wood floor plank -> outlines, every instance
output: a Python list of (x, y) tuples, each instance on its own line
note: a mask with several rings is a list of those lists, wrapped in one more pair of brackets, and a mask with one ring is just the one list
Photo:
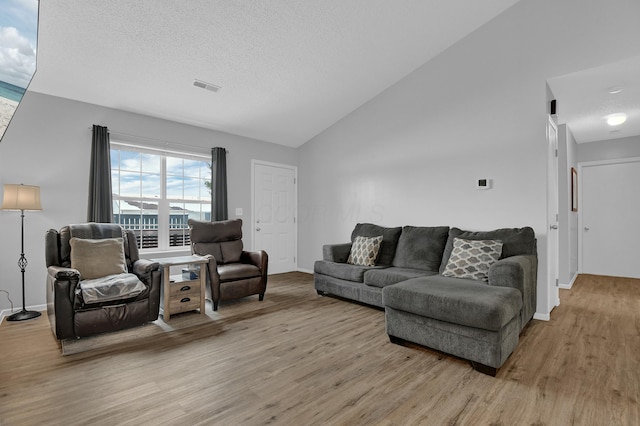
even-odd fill
[(384, 311), (335, 298), (316, 295), (311, 274), (291, 273), (270, 276), (265, 301), (259, 302), (256, 296), (222, 303), (209, 322), (63, 357), (45, 316), (20, 323), (3, 322), (0, 326), (0, 425), (223, 425), (316, 425), (494, 424), (579, 425), (640, 425), (640, 280), (581, 275), (570, 290), (561, 290), (561, 304), (551, 313), (551, 321), (532, 321), (521, 334), (518, 346), (494, 379), (473, 370), (468, 362), (418, 345), (391, 345), (384, 331)]

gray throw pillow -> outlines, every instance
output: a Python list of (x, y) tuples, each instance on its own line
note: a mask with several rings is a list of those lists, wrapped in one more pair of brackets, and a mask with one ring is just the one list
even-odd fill
[(126, 268), (126, 264), (123, 246), (123, 238), (89, 239), (74, 238), (70, 238), (71, 253), (70, 251), (71, 268), (77, 269), (80, 273), (82, 280), (101, 278), (106, 276), (124, 273), (128, 272)]

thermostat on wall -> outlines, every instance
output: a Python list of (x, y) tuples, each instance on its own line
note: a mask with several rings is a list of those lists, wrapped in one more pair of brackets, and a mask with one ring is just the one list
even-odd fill
[(481, 190), (485, 190), (493, 188), (492, 187), (492, 180), (490, 179), (485, 179), (487, 178), (483, 179), (478, 179), (476, 183), (476, 188)]

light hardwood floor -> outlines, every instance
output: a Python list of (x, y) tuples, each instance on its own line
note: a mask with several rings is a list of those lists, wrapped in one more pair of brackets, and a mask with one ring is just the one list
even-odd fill
[(468, 362), (420, 347), (406, 347), (390, 344), (384, 331), (384, 311), (333, 298), (316, 296), (310, 274), (297, 273), (270, 276), (265, 300), (259, 303), (256, 297), (222, 304), (213, 321), (184, 330), (100, 350), (63, 357), (51, 333), (46, 316), (21, 323), (4, 322), (0, 327), (0, 425), (255, 425), (270, 424), (293, 425), (333, 424), (344, 425), (470, 424), (491, 425), (640, 425), (640, 280), (580, 276), (571, 290), (561, 290), (561, 305), (553, 311), (549, 322), (533, 321), (522, 333), (519, 345), (495, 378), (474, 371)]

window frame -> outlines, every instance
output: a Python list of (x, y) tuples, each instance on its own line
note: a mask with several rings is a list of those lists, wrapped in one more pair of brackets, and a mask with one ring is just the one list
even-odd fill
[[(170, 207), (172, 203), (209, 205), (210, 218), (213, 196), (208, 200), (191, 200), (183, 198), (167, 198), (167, 157), (179, 158), (183, 160), (199, 161), (211, 164), (211, 157), (203, 154), (162, 149), (116, 141), (110, 141), (110, 150), (128, 151), (140, 154), (151, 154), (160, 156), (160, 193), (157, 197), (145, 197), (141, 193), (139, 197), (123, 196), (119, 194), (121, 188), (117, 188), (118, 194), (115, 198), (116, 188), (112, 188), (111, 194), (112, 202), (124, 202), (128, 201), (157, 203), (158, 208), (156, 229), (158, 234), (157, 239), (157, 247), (142, 248), (141, 243), (138, 248), (140, 253), (164, 252), (176, 252), (190, 250), (190, 245), (170, 246), (170, 219), (171, 211)], [(212, 182), (213, 171), (212, 169), (208, 181)], [(110, 164), (110, 170), (113, 171), (114, 164)], [(119, 164), (117, 171), (122, 172)], [(145, 228), (141, 227), (140, 232)], [(117, 223), (114, 218), (113, 223)]]

